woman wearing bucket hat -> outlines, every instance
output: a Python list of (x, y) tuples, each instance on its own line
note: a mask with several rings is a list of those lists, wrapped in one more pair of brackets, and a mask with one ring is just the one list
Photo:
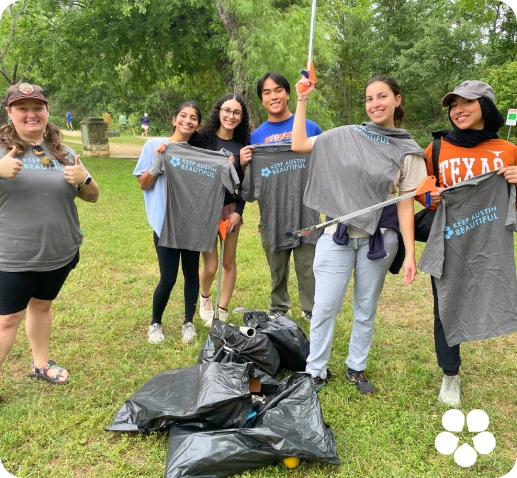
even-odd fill
[[(504, 119), (495, 105), (494, 91), (489, 84), (475, 80), (466, 80), (442, 98), (442, 106), (448, 108), (448, 117), (453, 127), (452, 131), (442, 131), (442, 140), (438, 160), (439, 179), (441, 188), (448, 187), (475, 176), (499, 169), (498, 174), (502, 174), (509, 183), (517, 183), (517, 146), (497, 137), (497, 132), (504, 123)], [(438, 364), (444, 372), (441, 389), (437, 400), (450, 406), (460, 407), (461, 403), (461, 392), (459, 372), (461, 362), (459, 345), (450, 347), (446, 341), (444, 329), (440, 318), (438, 295), (435, 280), (431, 278), (434, 301), (434, 330), (435, 348)], [(434, 175), (432, 160), (432, 142), (426, 149), (428, 175)], [(431, 193), (432, 201), (431, 209), (436, 209), (441, 200), (440, 193)]]
[(88, 202), (97, 202), (99, 187), (84, 167), (75, 152), (63, 144), (60, 130), (48, 121), (48, 109), (46, 95), (40, 86), (22, 83), (8, 88), (5, 99), (9, 124), (0, 127), (0, 351), (0, 365), (12, 348), (20, 322), (26, 317), (26, 332), (32, 348), (33, 360), (30, 376), (43, 379), (54, 384), (62, 384), (68, 381), (68, 372), (49, 359), (49, 344), (52, 321), (51, 307), (69, 273), (79, 262), (79, 249), (83, 238), (74, 201), (76, 197)]

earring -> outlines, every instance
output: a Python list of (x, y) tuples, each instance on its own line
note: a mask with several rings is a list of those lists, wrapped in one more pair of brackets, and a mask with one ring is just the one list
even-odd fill
[(12, 119), (10, 116), (8, 119), (8, 123), (11, 124), (13, 123)]

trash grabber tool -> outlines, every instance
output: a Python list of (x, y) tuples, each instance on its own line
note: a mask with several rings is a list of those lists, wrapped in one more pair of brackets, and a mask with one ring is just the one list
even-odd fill
[(344, 223), (348, 220), (366, 213), (374, 211), (399, 202), (423, 193), (437, 192), (436, 179), (434, 176), (429, 176), (420, 182), (417, 188), (412, 192), (368, 207), (332, 220), (302, 229), (297, 231), (287, 233), (285, 237), (296, 239), (303, 236), (306, 236), (317, 230), (339, 223)]
[(227, 234), (227, 228), (229, 224), (229, 218), (224, 221), (220, 220), (218, 228), (218, 234), (221, 240), (220, 257), (218, 269), (217, 291), (216, 296), (216, 308), (214, 314), (214, 319), (219, 319), (219, 308), (220, 294), (222, 274), (223, 262), (225, 241)]
[[(312, 57), (313, 52), (314, 34), (316, 15), (316, 6), (317, 0), (312, 0), (311, 18), (309, 39), (308, 60), (307, 65), (305, 70), (301, 70), (301, 72), (305, 77), (309, 79), (315, 84), (316, 82), (316, 77), (314, 69), (314, 65)], [(308, 88), (304, 85), (301, 85), (304, 90)]]

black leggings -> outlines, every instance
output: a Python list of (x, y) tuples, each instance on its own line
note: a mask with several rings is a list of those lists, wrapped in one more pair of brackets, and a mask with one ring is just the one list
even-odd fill
[(445, 375), (453, 376), (458, 374), (461, 363), (460, 352), (460, 344), (450, 347), (447, 343), (443, 327), (439, 313), (437, 291), (434, 279), (431, 277), (432, 288), (434, 300), (434, 332), (435, 348), (438, 364), (443, 370)]
[(200, 252), (181, 249), (176, 249), (160, 246), (158, 246), (158, 236), (153, 232), (153, 237), (158, 259), (160, 271), (160, 280), (154, 292), (153, 300), (152, 323), (157, 323), (161, 324), (163, 313), (170, 297), (171, 292), (176, 282), (179, 268), (180, 256), (184, 280), (184, 294), (185, 310), (184, 323), (192, 322), (195, 313), (199, 292), (199, 262)]

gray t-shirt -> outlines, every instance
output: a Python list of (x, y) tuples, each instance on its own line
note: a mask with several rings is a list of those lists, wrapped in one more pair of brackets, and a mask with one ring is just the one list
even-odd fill
[[(314, 144), (310, 165), (309, 178), (303, 199), (305, 205), (322, 212), (331, 217), (336, 218), (385, 201), (407, 155), (416, 154), (422, 157), (422, 167), (425, 159), (423, 151), (405, 129), (382, 127), (373, 123), (365, 123), (361, 125), (349, 125), (333, 129), (321, 134)], [(349, 220), (346, 224), (372, 236), (375, 232), (383, 209), (378, 209)]]
[(193, 147), (187, 143), (170, 143), (163, 154), (157, 154), (149, 172), (153, 176), (164, 174), (165, 179), (166, 207), (164, 221), (158, 244), (165, 247), (205, 252), (211, 252), (215, 243), (224, 197), (225, 189), (233, 193), (239, 185), (238, 176), (229, 158), (223, 153)]
[[(77, 186), (70, 185), (65, 179), (63, 171), (64, 166), (53, 158), (44, 141), (41, 145), (46, 155), (52, 158), (52, 166), (42, 166), (40, 157), (33, 153), (30, 146), (21, 160), (24, 166), (19, 175), (11, 179), (0, 178), (0, 271), (9, 272), (35, 271), (40, 272), (53, 270), (63, 267), (73, 259), (82, 243), (83, 235), (80, 229), (78, 214), (74, 200), (77, 193)], [(68, 147), (70, 165), (74, 164), (75, 152)], [(0, 153), (2, 158), (7, 151), (0, 147)]]
[(253, 151), (253, 158), (247, 167), (243, 184), (242, 197), (247, 201), (258, 201), (261, 215), (261, 221), (265, 226), (269, 244), (272, 252), (298, 247), (301, 243), (316, 244), (318, 237), (316, 233), (298, 239), (286, 238), (286, 233), (291, 232), (320, 223), (319, 212), (304, 205), (302, 200), (303, 194), (308, 177), (310, 155), (292, 152), (290, 143), (268, 145), (256, 145)]
[(418, 266), (421, 270), (434, 276), (438, 294), (439, 311), (447, 342), (451, 346), (464, 342), (484, 339), (517, 331), (517, 284), (514, 251), (514, 240), (512, 231), (516, 231), (515, 186), (509, 185), (503, 177), (491, 172), (459, 183), (442, 191), (443, 200), (437, 210), (429, 238)]

